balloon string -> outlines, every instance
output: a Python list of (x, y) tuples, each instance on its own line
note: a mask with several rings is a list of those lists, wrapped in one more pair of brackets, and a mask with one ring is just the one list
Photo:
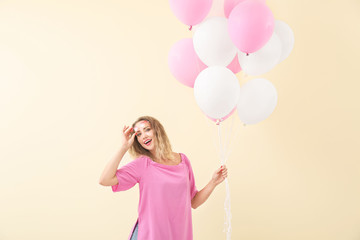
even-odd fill
[(226, 192), (226, 196), (224, 204), (225, 214), (225, 221), (224, 226), (226, 234), (226, 239), (229, 240), (231, 239), (231, 229), (232, 231), (231, 224), (231, 217), (232, 219), (231, 210), (230, 192), (230, 190), (228, 181), (227, 177), (225, 180)]
[[(234, 116), (231, 116), (232, 120), (231, 118), (231, 123), (230, 130), (227, 131), (226, 141), (224, 146), (224, 150), (225, 152), (230, 150), (229, 146), (231, 142), (230, 140), (233, 135), (232, 136), (233, 131), (231, 130), (233, 130), (234, 122)], [(225, 156), (225, 157), (224, 163), (226, 164), (228, 157), (229, 157), (227, 153)]]
[[(226, 232), (226, 239), (229, 240), (231, 239), (231, 209), (230, 194), (230, 190), (228, 180), (227, 178), (225, 179), (226, 195), (224, 203), (225, 216), (224, 217), (224, 232)], [(225, 155), (224, 157), (225, 151), (225, 150), (222, 145), (221, 136), (221, 127), (219, 123), (218, 126), (218, 130), (219, 144), (221, 151), (220, 159), (221, 157), (221, 165), (224, 165)]]
[(225, 163), (227, 159), (228, 159), (232, 151), (234, 145), (234, 141), (235, 143), (240, 131), (240, 127), (236, 127), (236, 124), (235, 126), (235, 133), (236, 134), (232, 135), (232, 139), (231, 139), (229, 144), (230, 146), (226, 149), (228, 150), (225, 157), (226, 160), (225, 159)]
[(218, 137), (219, 141), (220, 155), (221, 165), (225, 164), (224, 163), (224, 159), (223, 156), (224, 158), (223, 152), (223, 148), (221, 138), (221, 128), (220, 124), (217, 124), (218, 128)]
[[(211, 138), (213, 139), (213, 145), (216, 151), (217, 156), (220, 158), (221, 158), (220, 146), (216, 143), (216, 138), (215, 136), (217, 134), (215, 133), (215, 135), (212, 135), (215, 137)], [(210, 122), (208, 121), (209, 119), (205, 117), (204, 116), (204, 121), (205, 119), (207, 124), (208, 123)], [(209, 123), (209, 126), (210, 127), (212, 128), (213, 126), (213, 124), (210, 125)], [(215, 132), (216, 132), (217, 132), (217, 130), (218, 129), (214, 128)]]
[(216, 139), (214, 136), (213, 140), (213, 144), (215, 148), (216, 152), (220, 159), (221, 157), (220, 149), (219, 148), (221, 147), (216, 144)]

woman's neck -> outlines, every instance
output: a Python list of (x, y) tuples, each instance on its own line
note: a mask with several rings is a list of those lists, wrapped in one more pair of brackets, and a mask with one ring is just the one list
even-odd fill
[(151, 152), (152, 157), (151, 157), (153, 161), (160, 163), (165, 163), (174, 162), (172, 161), (174, 160), (172, 155), (171, 158), (167, 159), (162, 158), (158, 153), (154, 151), (155, 152)]
[(160, 157), (155, 148), (154, 150), (150, 151), (151, 155), (151, 157), (155, 162), (155, 159), (159, 159)]

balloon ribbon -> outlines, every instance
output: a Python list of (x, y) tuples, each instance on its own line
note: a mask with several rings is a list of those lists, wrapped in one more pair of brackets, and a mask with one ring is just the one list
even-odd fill
[[(231, 238), (231, 212), (230, 190), (229, 185), (228, 178), (225, 179), (226, 195), (224, 203), (225, 217), (224, 215), (225, 220), (224, 221), (224, 232), (226, 232), (226, 240), (230, 240)], [(222, 144), (221, 137), (221, 132), (220, 121), (217, 121), (216, 124), (218, 127), (219, 146), (220, 150), (220, 155), (221, 165), (223, 165), (226, 163), (225, 148)]]

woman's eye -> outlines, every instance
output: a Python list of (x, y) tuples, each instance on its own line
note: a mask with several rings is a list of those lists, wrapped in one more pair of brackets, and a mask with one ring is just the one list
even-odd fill
[(147, 129), (146, 130), (146, 131), (150, 131), (150, 128), (149, 128)]

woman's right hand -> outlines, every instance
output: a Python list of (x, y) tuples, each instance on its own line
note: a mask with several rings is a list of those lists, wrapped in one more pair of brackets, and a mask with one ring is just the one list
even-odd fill
[(121, 135), (121, 143), (124, 148), (129, 149), (132, 145), (134, 141), (135, 135), (136, 135), (133, 128), (128, 126), (124, 126), (123, 131)]

